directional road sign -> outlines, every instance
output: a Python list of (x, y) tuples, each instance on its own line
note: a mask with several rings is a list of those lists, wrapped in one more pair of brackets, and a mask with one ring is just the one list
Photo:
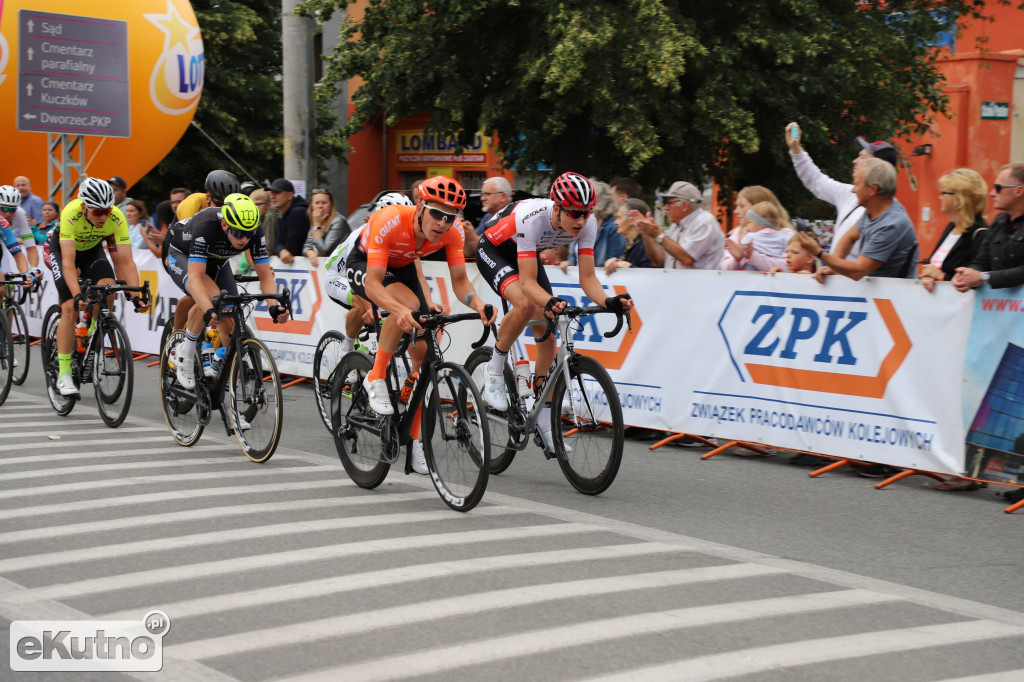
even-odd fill
[(131, 129), (127, 22), (22, 9), (19, 13), (19, 63), (17, 116), (18, 130), (64, 134), (116, 137), (130, 137)]

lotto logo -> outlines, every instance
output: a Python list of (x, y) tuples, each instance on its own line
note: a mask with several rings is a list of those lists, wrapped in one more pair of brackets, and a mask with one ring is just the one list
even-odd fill
[[(912, 348), (912, 343), (892, 302), (887, 299), (781, 294), (741, 291), (733, 294), (720, 319), (718, 326), (733, 365), (742, 381), (812, 391), (873, 398), (883, 397), (890, 380), (900, 368)], [(891, 338), (891, 345), (879, 344), (878, 338)]]

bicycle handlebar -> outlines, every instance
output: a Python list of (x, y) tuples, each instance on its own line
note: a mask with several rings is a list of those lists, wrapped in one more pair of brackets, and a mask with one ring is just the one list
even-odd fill
[(556, 328), (558, 316), (560, 315), (572, 318), (577, 318), (586, 315), (604, 313), (616, 314), (616, 325), (612, 331), (602, 334), (606, 338), (611, 338), (617, 335), (620, 331), (622, 327), (624, 317), (630, 331), (632, 331), (631, 320), (631, 316), (629, 311), (625, 311), (621, 313), (607, 309), (599, 305), (588, 306), (590, 307), (568, 306), (562, 311), (547, 321), (545, 333), (540, 337), (535, 339), (535, 343), (540, 343), (549, 338)]
[(27, 281), (32, 283), (32, 291), (37, 291), (39, 286), (34, 277), (28, 273), (2, 273), (4, 278), (2, 284), (6, 287), (19, 287), (20, 289), (17, 299), (18, 306), (24, 304), (28, 296), (28, 291), (24, 285)]
[[(451, 323), (470, 320), (480, 320), (480, 315), (475, 312), (448, 315), (432, 313), (425, 314), (420, 311), (413, 311), (412, 315), (425, 330), (444, 326)], [(483, 334), (479, 340), (471, 345), (475, 349), (481, 346), (485, 342), (490, 331), (490, 326), (485, 325)], [(407, 342), (401, 345), (404, 353), (404, 348), (415, 343), (415, 330), (406, 334)], [(493, 306), (488, 303), (485, 307), (485, 316), (490, 317), (493, 313)]]
[(235, 283), (241, 283), (258, 282), (260, 278), (256, 275), (242, 275), (237, 273), (233, 275)]
[(213, 297), (211, 302), (218, 317), (220, 316), (224, 307), (228, 305), (243, 305), (252, 302), (269, 300), (274, 299), (278, 300), (278, 304), (288, 311), (291, 312), (290, 292), (286, 287), (281, 293), (265, 294), (253, 294), (243, 291), (237, 294), (230, 294), (225, 290), (221, 290), (220, 295)]
[(131, 293), (136, 292), (140, 293), (140, 300), (142, 304), (149, 303), (151, 299), (151, 293), (149, 287), (149, 280), (145, 281), (142, 286), (128, 286), (125, 280), (115, 280), (115, 284), (111, 285), (104, 285), (92, 284), (90, 280), (86, 280), (85, 297), (90, 303), (94, 303), (112, 293), (119, 292), (124, 292), (127, 300), (132, 301)]

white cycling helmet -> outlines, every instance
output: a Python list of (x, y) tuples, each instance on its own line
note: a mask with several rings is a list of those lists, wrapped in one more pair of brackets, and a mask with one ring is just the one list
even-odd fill
[(8, 207), (19, 207), (22, 201), (22, 197), (19, 191), (14, 187), (10, 185), (0, 186), (0, 205)]
[(390, 205), (403, 205), (412, 206), (413, 204), (411, 200), (405, 194), (398, 192), (390, 192), (380, 197), (375, 204), (373, 210), (376, 211)]
[(114, 194), (111, 185), (106, 181), (96, 178), (88, 177), (82, 180), (79, 189), (78, 197), (87, 208), (98, 209), (108, 208), (114, 205)]

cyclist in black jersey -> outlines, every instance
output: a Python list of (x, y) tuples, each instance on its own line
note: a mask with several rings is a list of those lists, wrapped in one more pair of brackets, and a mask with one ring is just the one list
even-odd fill
[[(225, 289), (230, 294), (237, 294), (237, 289), (229, 263), (231, 257), (246, 251), (260, 282), (261, 291), (265, 294), (276, 293), (276, 283), (270, 266), (265, 237), (261, 227), (259, 211), (254, 202), (244, 194), (234, 193), (225, 197), (223, 206), (204, 209), (193, 217), (173, 223), (163, 245), (162, 262), (165, 270), (185, 294), (194, 300), (194, 305), (189, 312), (186, 325), (186, 342), (179, 345), (173, 360), (178, 380), (187, 390), (195, 387), (194, 355), (197, 341), (205, 326), (216, 323), (225, 346), (234, 328), (232, 320), (217, 321), (211, 299)], [(270, 300), (269, 313), (276, 323), (285, 323), (290, 315), (275, 300)]]

